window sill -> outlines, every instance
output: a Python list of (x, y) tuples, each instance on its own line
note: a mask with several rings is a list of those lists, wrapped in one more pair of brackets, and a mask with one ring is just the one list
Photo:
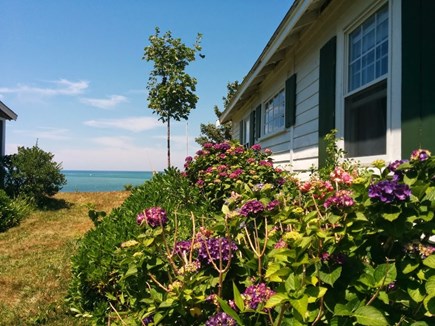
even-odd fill
[(284, 128), (277, 131), (263, 136), (258, 139), (259, 142), (265, 141), (278, 136), (283, 134), (287, 132), (288, 131)]

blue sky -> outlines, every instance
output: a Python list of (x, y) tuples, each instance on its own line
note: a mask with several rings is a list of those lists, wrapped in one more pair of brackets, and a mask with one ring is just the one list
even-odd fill
[(226, 83), (235, 80), (241, 81), (249, 71), (291, 5), (292, 0), (213, 0), (209, 1), (185, 0), (162, 0), (156, 1), (136, 0), (0, 0), (1, 19), (0, 24), (0, 100), (18, 114), (18, 119), (7, 123), (6, 154), (15, 153), (18, 146), (30, 147), (38, 143), (39, 147), (54, 154), (56, 162), (61, 162), (64, 169), (97, 170), (163, 170), (166, 166), (166, 127), (147, 106), (146, 86), (152, 63), (142, 60), (143, 50), (157, 25), (163, 33), (169, 30), (190, 46), (194, 43), (197, 33), (203, 33), (202, 46), (205, 59), (198, 59), (189, 66), (188, 72), (198, 79), (197, 92), (199, 99), (196, 109), (191, 112), (188, 122), (183, 121), (172, 124), (172, 164), (181, 168), (187, 155), (193, 155), (198, 148), (193, 139), (199, 135), (200, 123), (214, 122), (216, 118), (213, 111), (214, 104), (222, 108), (222, 97), (226, 95)]

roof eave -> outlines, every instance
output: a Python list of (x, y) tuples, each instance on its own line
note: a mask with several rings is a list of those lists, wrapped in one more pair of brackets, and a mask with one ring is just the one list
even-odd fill
[(17, 118), (17, 114), (8, 107), (2, 102), (0, 100), (0, 117), (1, 117), (8, 120), (16, 120)]
[(236, 110), (239, 103), (245, 96), (253, 93), (248, 91), (248, 88), (252, 88), (252, 86), (260, 83), (265, 77), (268, 70), (273, 69), (276, 61), (280, 55), (280, 49), (285, 42), (289, 42), (288, 36), (292, 33), (297, 25), (312, 3), (317, 0), (295, 0), (293, 4), (283, 19), (251, 69), (244, 79), (235, 95), (226, 109), (222, 114), (220, 118), (221, 122), (224, 123), (230, 120), (232, 113)]

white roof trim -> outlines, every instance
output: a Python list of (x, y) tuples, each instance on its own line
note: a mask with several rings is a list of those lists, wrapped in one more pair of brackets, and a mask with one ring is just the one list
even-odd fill
[(6, 119), (11, 120), (16, 120), (17, 118), (17, 114), (14, 112), (2, 102), (0, 100), (0, 116)]
[(301, 18), (310, 6), (310, 5), (317, 0), (302, 0), (300, 1), (296, 0), (267, 44), (262, 53), (253, 66), (248, 74), (244, 79), (239, 89), (230, 103), (229, 107), (222, 113), (221, 121), (225, 121), (231, 111), (244, 94), (253, 81), (267, 64), (272, 57), (279, 49), (287, 37), (295, 27)]

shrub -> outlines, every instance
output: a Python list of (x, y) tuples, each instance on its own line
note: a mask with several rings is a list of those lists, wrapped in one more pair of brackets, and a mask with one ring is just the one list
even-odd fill
[(222, 143), (205, 143), (202, 148), (197, 152), (195, 158), (187, 157), (185, 165), (185, 174), (192, 184), (200, 189), (206, 200), (210, 201), (216, 210), (220, 210), (224, 201), (238, 186), (246, 184), (250, 186), (262, 183), (269, 183), (275, 186), (278, 186), (283, 183), (282, 171), (278, 168), (273, 167), (270, 150), (261, 151), (261, 145), (254, 145), (250, 148), (246, 148), (235, 142), (224, 142)]
[[(302, 181), (291, 176), (278, 183), (248, 178), (247, 182), (233, 182), (231, 192), (213, 182), (205, 182), (200, 194), (212, 200), (214, 210), (206, 212), (189, 209), (180, 202), (174, 206), (165, 204), (171, 197), (147, 201), (146, 197), (134, 197), (138, 208), (125, 216), (136, 229), (135, 234), (114, 246), (106, 258), (111, 264), (104, 273), (108, 278), (95, 278), (100, 297), (95, 302), (102, 305), (88, 311), (102, 323), (142, 325), (328, 325), (431, 325), (435, 314), (435, 250), (429, 238), (435, 234), (435, 160), (426, 149), (413, 152), (409, 161), (393, 162), (387, 166), (378, 161), (369, 169), (356, 170), (347, 164), (334, 166), (323, 178), (314, 173), (309, 180)], [(185, 203), (199, 206), (208, 203), (186, 188), (177, 191)], [(159, 189), (168, 190), (174, 195), (171, 179), (162, 178)], [(200, 158), (196, 175), (203, 176), (199, 171), (208, 171)], [(216, 202), (222, 200), (221, 212), (215, 210)], [(219, 196), (212, 195), (211, 191), (221, 192)], [(176, 182), (183, 184), (183, 179), (175, 178)], [(83, 266), (76, 274), (89, 268)], [(250, 158), (242, 155), (243, 162)], [(210, 179), (216, 171), (212, 169)]]
[(53, 159), (54, 155), (41, 149), (36, 145), (30, 148), (22, 147), (18, 147), (18, 153), (5, 156), (2, 161), (2, 168), (4, 183), (4, 188), (8, 195), (14, 198), (21, 196), (25, 196), (39, 204), (45, 197), (55, 195), (66, 183), (65, 177), (61, 172), (61, 164), (54, 162)]
[(95, 224), (95, 228), (88, 232), (81, 241), (77, 254), (72, 258), (72, 281), (69, 288), (68, 299), (71, 308), (77, 315), (84, 316), (91, 314), (98, 320), (104, 320), (110, 308), (108, 304), (108, 297), (112, 293), (117, 293), (119, 288), (119, 279), (118, 274), (123, 258), (116, 254), (119, 250), (121, 244), (128, 240), (133, 239), (141, 233), (136, 222), (136, 218), (146, 207), (163, 205), (174, 217), (175, 212), (181, 211), (179, 215), (188, 214), (191, 210), (200, 215), (203, 208), (198, 201), (199, 196), (196, 189), (192, 188), (186, 178), (182, 176), (178, 170), (171, 168), (162, 173), (155, 174), (152, 179), (140, 186), (134, 187), (131, 194), (121, 207), (115, 209), (107, 216), (102, 212), (90, 211), (90, 216)]
[(4, 190), (0, 189), (0, 232), (3, 232), (14, 226), (18, 225), (21, 221), (29, 212), (30, 208), (26, 201), (20, 198), (14, 200), (10, 199)]

